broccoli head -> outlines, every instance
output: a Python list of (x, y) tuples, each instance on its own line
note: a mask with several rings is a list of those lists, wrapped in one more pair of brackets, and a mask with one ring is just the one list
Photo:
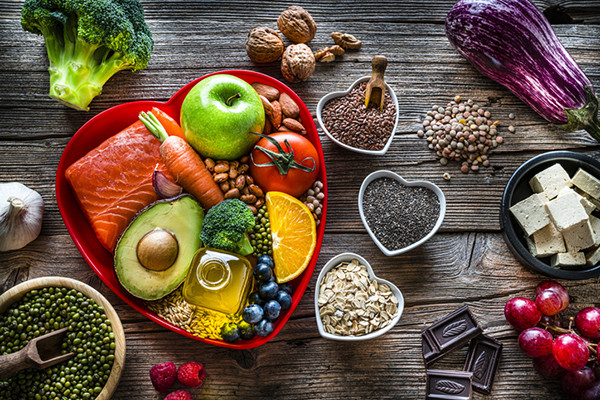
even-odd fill
[(50, 85), (49, 96), (75, 109), (86, 110), (93, 98), (101, 93), (103, 86), (112, 75), (121, 70), (140, 70), (147, 66), (153, 46), (151, 33), (144, 19), (144, 12), (139, 0), (25, 0), (22, 10), (21, 24), (24, 29), (30, 32), (43, 35), (49, 59)]
[(246, 233), (251, 231), (255, 224), (255, 219), (253, 214), (249, 207), (242, 201), (235, 199), (227, 199), (216, 205), (211, 208), (206, 215), (203, 221), (200, 237), (202, 241), (206, 246), (236, 253), (244, 256), (252, 253), (253, 249)]

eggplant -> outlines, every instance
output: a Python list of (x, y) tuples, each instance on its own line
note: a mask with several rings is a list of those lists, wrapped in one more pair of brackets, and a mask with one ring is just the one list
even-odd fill
[(459, 0), (448, 14), (445, 23), (446, 34), (452, 46), (472, 64), (479, 72), (504, 86), (549, 122), (570, 131), (585, 128), (596, 140), (600, 141), (600, 124), (598, 120), (599, 101), (589, 80), (561, 43), (545, 17), (529, 0)]

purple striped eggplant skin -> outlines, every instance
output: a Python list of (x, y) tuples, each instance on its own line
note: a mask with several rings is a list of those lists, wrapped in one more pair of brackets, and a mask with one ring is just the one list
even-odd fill
[(600, 124), (598, 120), (598, 112), (599, 102), (590, 81), (561, 43), (544, 15), (528, 0), (458, 0), (446, 18), (445, 27), (447, 36), (451, 44), (481, 73), (506, 87), (545, 119), (570, 131), (581, 129), (587, 130), (596, 140), (600, 141)]

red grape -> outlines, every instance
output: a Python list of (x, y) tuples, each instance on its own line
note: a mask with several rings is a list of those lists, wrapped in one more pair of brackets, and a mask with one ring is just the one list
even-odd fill
[(572, 371), (563, 376), (562, 381), (562, 387), (564, 392), (572, 399), (577, 399), (581, 398), (582, 393), (586, 391), (596, 381), (595, 376), (591, 368), (586, 366), (582, 369), (576, 371)]
[(583, 339), (576, 335), (572, 334), (562, 334), (553, 341), (552, 351), (556, 360), (559, 365), (569, 371), (576, 371), (582, 369), (587, 364), (589, 356), (589, 350)]
[(532, 357), (539, 357), (552, 354), (552, 348), (553, 338), (552, 334), (545, 330), (540, 328), (530, 328), (521, 332), (518, 339), (520, 347), (524, 353)]
[(575, 319), (575, 324), (580, 334), (589, 339), (595, 340), (600, 338), (600, 309), (593, 307), (590, 307), (580, 310)]
[(569, 303), (569, 296), (567, 290), (561, 285), (557, 281), (547, 280), (541, 282), (536, 288), (535, 293), (536, 299), (541, 293), (545, 291), (550, 290), (558, 294), (561, 299), (562, 304), (559, 312), (564, 311), (568, 307)]
[(581, 400), (600, 400), (600, 381), (597, 381), (591, 385), (591, 387), (584, 391), (581, 395)]
[(546, 378), (558, 378), (562, 376), (568, 372), (557, 363), (553, 355), (549, 353), (549, 355), (533, 358), (533, 364), (536, 371)]
[(536, 298), (536, 305), (538, 309), (541, 313), (545, 315), (552, 316), (557, 314), (561, 311), (563, 304), (562, 300), (558, 293), (551, 290), (545, 290), (540, 293)]
[(504, 309), (505, 319), (515, 328), (521, 331), (536, 326), (540, 320), (542, 315), (532, 300), (520, 297), (516, 297), (507, 302)]

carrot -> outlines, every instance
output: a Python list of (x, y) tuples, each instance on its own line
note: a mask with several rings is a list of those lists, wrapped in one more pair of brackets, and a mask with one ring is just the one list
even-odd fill
[(211, 174), (207, 169), (201, 158), (189, 144), (183, 138), (176, 136), (169, 136), (167, 132), (158, 119), (151, 113), (140, 112), (139, 118), (151, 133), (162, 143), (160, 147), (160, 154), (167, 169), (180, 185), (189, 193), (195, 197), (206, 210), (223, 201), (224, 197), (222, 192), (215, 182)]
[(151, 112), (158, 120), (167, 132), (169, 136), (177, 136), (185, 140), (185, 135), (179, 124), (169, 115), (167, 113), (156, 107), (154, 107)]

